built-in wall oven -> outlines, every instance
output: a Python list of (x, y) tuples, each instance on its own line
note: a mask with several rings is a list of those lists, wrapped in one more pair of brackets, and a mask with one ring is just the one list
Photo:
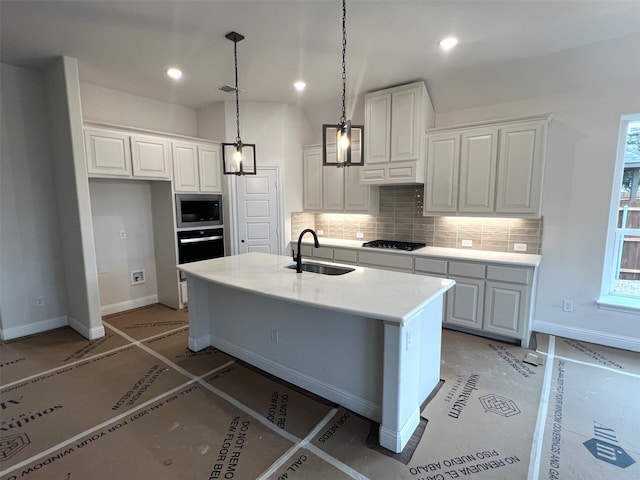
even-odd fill
[[(221, 257), (225, 255), (224, 244), (224, 229), (222, 223), (222, 195), (196, 194), (176, 194), (176, 213), (178, 257), (178, 263), (182, 264)], [(186, 288), (185, 275), (180, 273), (182, 302), (186, 304)]]

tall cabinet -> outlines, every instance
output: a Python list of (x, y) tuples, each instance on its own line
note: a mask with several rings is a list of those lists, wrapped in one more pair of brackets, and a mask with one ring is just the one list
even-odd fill
[(365, 94), (365, 132), (364, 165), (361, 172), (361, 182), (367, 184), (389, 184), (424, 183), (424, 162), (422, 138), (426, 129), (434, 126), (434, 111), (424, 81), (407, 84)]

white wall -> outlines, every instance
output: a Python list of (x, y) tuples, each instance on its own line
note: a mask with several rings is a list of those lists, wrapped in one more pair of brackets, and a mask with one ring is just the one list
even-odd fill
[(67, 317), (70, 326), (89, 339), (105, 336), (99, 310), (99, 298), (89, 199), (89, 193), (83, 137), (77, 60), (67, 57), (58, 57), (45, 72), (44, 81), (52, 155), (55, 168), (53, 169), (64, 262), (68, 309)]
[(82, 111), (84, 120), (101, 122), (190, 136), (197, 136), (198, 130), (196, 111), (190, 108), (126, 93), (82, 82), (80, 87), (82, 102)]
[[(510, 117), (552, 112), (554, 120), (551, 125), (544, 177), (543, 206), (544, 227), (542, 251), (543, 258), (538, 283), (534, 326), (536, 330), (640, 351), (640, 319), (638, 315), (601, 310), (596, 304), (602, 281), (606, 238), (621, 115), (640, 112), (640, 81), (629, 81), (589, 90), (585, 89), (505, 103), (449, 112), (437, 113), (436, 118), (437, 126), (442, 126)], [(561, 312), (562, 299), (574, 300), (574, 313)]]
[[(43, 74), (0, 63), (0, 129), (1, 133), (0, 220), (0, 337), (7, 339), (66, 324), (67, 305), (64, 269), (52, 160), (47, 121)], [(43, 307), (36, 307), (35, 296), (42, 296), (45, 303)]]
[[(284, 235), (281, 235), (281, 250), (285, 251), (290, 240), (291, 212), (302, 210), (302, 145), (312, 136), (307, 118), (299, 108), (279, 103), (259, 102), (240, 102), (241, 137), (243, 142), (256, 144), (257, 166), (279, 166), (281, 183), (280, 191), (283, 202), (283, 219)], [(234, 142), (237, 135), (235, 102), (225, 102), (225, 116), (226, 136), (223, 141)], [(232, 177), (228, 182), (234, 182), (236, 177)]]
[[(101, 309), (103, 315), (131, 309), (158, 302), (157, 293), (156, 272), (151, 203), (150, 183), (146, 181), (99, 179), (90, 179), (91, 206), (98, 272)], [(131, 270), (145, 269), (146, 283), (131, 285)], [(126, 239), (120, 238), (120, 231), (126, 232)]]

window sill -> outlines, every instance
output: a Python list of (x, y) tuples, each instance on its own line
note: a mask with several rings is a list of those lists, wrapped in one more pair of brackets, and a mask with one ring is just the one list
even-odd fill
[(640, 299), (628, 297), (608, 295), (604, 295), (599, 298), (596, 303), (600, 309), (629, 313), (640, 314)]

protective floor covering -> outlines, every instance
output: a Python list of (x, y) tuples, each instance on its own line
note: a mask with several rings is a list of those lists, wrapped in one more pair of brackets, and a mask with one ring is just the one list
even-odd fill
[(424, 431), (400, 457), (366, 446), (377, 426), (367, 419), (277, 379), (211, 347), (197, 353), (187, 350), (187, 313), (153, 306), (105, 318), (106, 337), (89, 343), (68, 327), (0, 344), (0, 405), (1, 409), (0, 480), (169, 479), (414, 479), (418, 480), (473, 479), (638, 479), (640, 470), (640, 354), (546, 335), (537, 335), (537, 347), (543, 366), (522, 362), (529, 350), (487, 339), (444, 329), (441, 369), (442, 385), (422, 411)]

